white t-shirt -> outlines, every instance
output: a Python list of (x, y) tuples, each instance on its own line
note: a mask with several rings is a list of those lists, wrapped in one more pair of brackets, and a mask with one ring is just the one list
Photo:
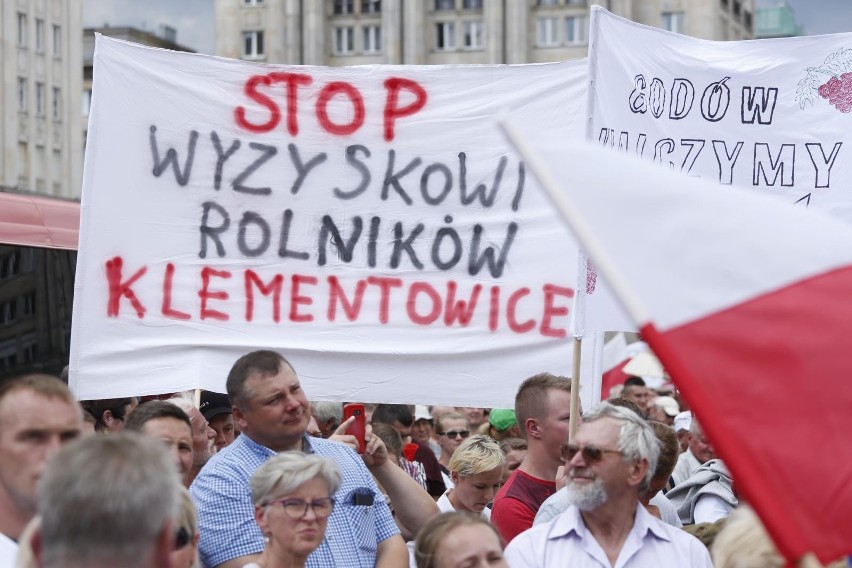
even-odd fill
[(4, 534), (0, 533), (0, 568), (14, 568), (18, 552), (18, 544)]
[[(449, 512), (455, 512), (456, 510), (453, 506), (448, 497), (450, 490), (448, 489), (439, 499), (436, 503), (442, 513)], [(491, 511), (488, 507), (485, 507), (482, 512), (481, 515), (484, 519), (490, 521)]]
[(696, 524), (705, 522), (712, 523), (726, 517), (733, 511), (734, 507), (719, 496), (707, 493), (699, 496), (694, 506), (693, 513), (694, 521)]

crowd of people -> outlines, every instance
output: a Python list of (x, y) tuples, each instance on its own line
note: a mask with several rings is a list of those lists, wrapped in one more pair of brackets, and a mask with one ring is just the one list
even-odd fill
[(571, 381), (543, 372), (521, 382), (512, 410), (392, 404), (363, 404), (367, 417), (363, 448), (350, 429), (355, 417), (344, 419), (342, 402), (310, 401), (292, 364), (275, 351), (254, 351), (236, 360), (226, 379), (227, 394), (205, 392), (196, 400), (191, 392), (161, 397), (76, 401), (60, 377), (29, 375), (0, 383), (0, 567), (94, 568), (111, 566), (184, 568), (379, 567), (453, 568), (472, 567), (707, 567), (732, 568), (784, 566), (758, 518), (740, 500), (731, 476), (698, 423), (674, 392), (657, 393), (637, 377), (629, 377), (618, 394), (583, 413), (577, 432), (569, 438)]

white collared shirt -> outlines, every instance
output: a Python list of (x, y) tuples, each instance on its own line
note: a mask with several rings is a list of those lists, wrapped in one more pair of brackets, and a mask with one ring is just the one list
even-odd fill
[[(605, 552), (585, 525), (579, 510), (572, 505), (563, 513), (549, 522), (535, 526), (516, 537), (505, 550), (505, 557), (510, 568), (547, 568), (556, 566), (568, 568), (612, 568)], [(664, 523), (651, 515), (637, 502), (634, 524), (620, 552), (614, 568), (713, 568), (708, 550), (699, 540), (685, 532)]]
[(18, 552), (18, 544), (4, 534), (0, 533), (0, 568), (13, 568), (15, 565)]

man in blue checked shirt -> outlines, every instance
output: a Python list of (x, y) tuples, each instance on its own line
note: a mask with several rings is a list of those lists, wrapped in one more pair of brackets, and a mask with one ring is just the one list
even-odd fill
[(310, 418), (309, 403), (292, 366), (280, 354), (270, 351), (256, 351), (240, 358), (231, 369), (227, 381), (227, 391), (233, 405), (233, 417), (243, 434), (211, 459), (193, 482), (190, 491), (198, 507), (201, 561), (208, 568), (239, 568), (257, 559), (264, 547), (264, 538), (255, 522), (249, 480), (254, 471), (270, 457), (279, 452), (297, 450), (333, 458), (342, 472), (341, 487), (335, 495), (336, 505), (329, 519), (324, 541), (308, 558), (307, 566), (322, 567), (403, 567), (408, 565), (408, 552), (389, 509), (372, 476), (371, 471), (385, 484), (385, 477), (395, 474), (393, 464), (387, 460), (387, 452), (378, 437), (371, 437), (363, 458), (343, 444), (306, 436), (306, 428)]

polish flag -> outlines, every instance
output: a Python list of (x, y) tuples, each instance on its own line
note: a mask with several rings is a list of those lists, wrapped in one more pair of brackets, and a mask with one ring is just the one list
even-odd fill
[(588, 145), (541, 147), (509, 120), (502, 127), (638, 325), (642, 334), (675, 380), (733, 474), (738, 491), (757, 510), (781, 553), (792, 563), (811, 553), (824, 562), (852, 552), (852, 271), (852, 227), (830, 217), (765, 195), (773, 189), (746, 190), (728, 186), (712, 185), (621, 154)]

